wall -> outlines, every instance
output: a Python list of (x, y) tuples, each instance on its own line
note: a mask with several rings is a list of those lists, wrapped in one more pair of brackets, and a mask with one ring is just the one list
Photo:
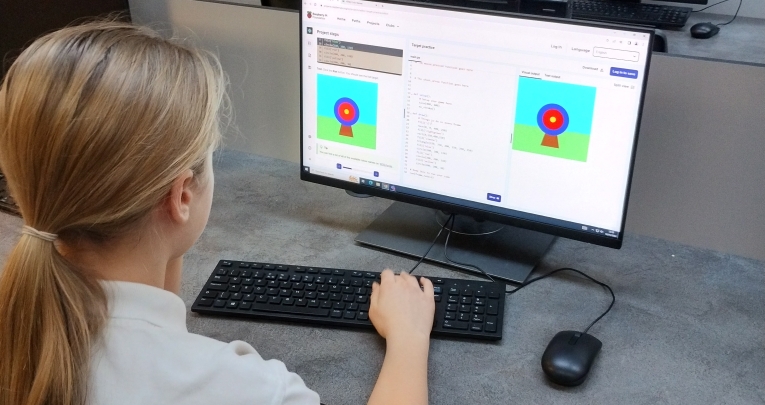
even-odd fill
[[(765, 67), (659, 55), (655, 55), (651, 66), (627, 222), (627, 231), (765, 260), (765, 148), (765, 130), (761, 120), (765, 113)], [(202, 45), (218, 53), (231, 80), (231, 94), (238, 134), (229, 138), (227, 147), (298, 162), (299, 154), (299, 120), (298, 13), (186, 0), (131, 0), (131, 10), (136, 21), (163, 21), (192, 33)]]

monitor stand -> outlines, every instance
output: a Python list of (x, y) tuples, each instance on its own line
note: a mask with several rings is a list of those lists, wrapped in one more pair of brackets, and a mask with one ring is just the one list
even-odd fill
[[(510, 282), (523, 283), (554, 240), (554, 236), (524, 229), (485, 221), (480, 221), (464, 216), (456, 216), (454, 230), (449, 240), (448, 251), (449, 259), (478, 266), (492, 276)], [(425, 253), (443, 224), (448, 219), (449, 215), (436, 210), (399, 202), (395, 202), (363, 231), (355, 239), (358, 243), (420, 258)], [(446, 229), (425, 259), (481, 275), (476, 269), (448, 262), (444, 255), (444, 242), (447, 234)]]

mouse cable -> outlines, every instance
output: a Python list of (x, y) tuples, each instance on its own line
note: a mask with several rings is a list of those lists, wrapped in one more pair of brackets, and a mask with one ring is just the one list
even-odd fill
[(609, 291), (612, 298), (611, 302), (607, 309), (586, 328), (583, 333), (587, 333), (589, 329), (609, 312), (612, 308), (615, 302), (615, 296), (611, 287), (604, 283), (599, 281), (579, 270), (573, 268), (563, 267), (552, 271), (543, 275), (530, 280), (524, 283), (520, 286), (510, 291), (506, 291), (507, 296), (513, 294), (525, 287), (535, 282), (562, 271), (573, 271), (583, 276), (593, 282), (605, 288)]
[(453, 222), (447, 230), (447, 236), (444, 245), (444, 255), (447, 261), (453, 264), (469, 267), (476, 269), (484, 276), (493, 282), (496, 282), (491, 276), (478, 266), (453, 260), (448, 256), (448, 244), (454, 225), (456, 218), (454, 214), (448, 219), (444, 225), (448, 224), (450, 219)]
[(690, 12), (701, 12), (710, 8), (729, 1), (731, 0), (722, 0), (718, 2), (711, 5), (709, 5), (701, 9), (697, 10), (693, 10)]
[(447, 220), (441, 227), (435, 238), (433, 240), (430, 246), (426, 251), (420, 258), (419, 260), (412, 268), (409, 272), (409, 274), (412, 274), (417, 267), (421, 264), (430, 251), (434, 246), (439, 238), (450, 219), (452, 219), (455, 215), (456, 214), (451, 214), (449, 218)]
[(732, 19), (724, 23), (717, 24), (718, 26), (727, 25), (734, 21), (736, 18), (738, 14), (740, 9), (743, 2), (743, 0), (740, 0), (739, 3), (738, 7)]

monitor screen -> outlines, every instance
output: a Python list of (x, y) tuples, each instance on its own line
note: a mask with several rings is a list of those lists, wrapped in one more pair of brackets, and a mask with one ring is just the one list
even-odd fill
[(621, 246), (631, 174), (652, 42), (651, 30), (412, 3), (353, 0), (310, 0), (301, 5), (301, 179), (359, 192), (459, 213), (613, 247)]

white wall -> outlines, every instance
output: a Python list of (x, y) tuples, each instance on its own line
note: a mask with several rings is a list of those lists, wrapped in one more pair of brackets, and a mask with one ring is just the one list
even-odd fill
[[(627, 231), (765, 260), (765, 124), (765, 67), (656, 55), (651, 66), (627, 222)], [(297, 162), (299, 157), (299, 102), (298, 13), (260, 8), (220, 4), (190, 0), (130, 0), (131, 11), (136, 22), (161, 22), (196, 36), (200, 44), (218, 53), (231, 81), (231, 96), (239, 133), (227, 141), (226, 147)]]

